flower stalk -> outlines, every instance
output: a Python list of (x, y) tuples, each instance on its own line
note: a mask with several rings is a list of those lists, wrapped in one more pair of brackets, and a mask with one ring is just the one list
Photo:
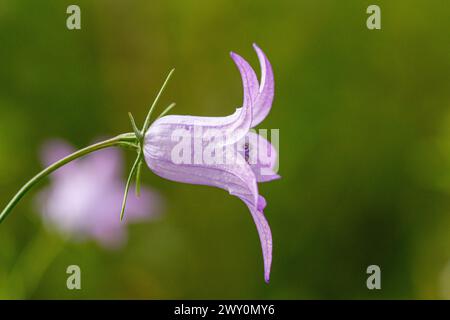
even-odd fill
[[(144, 160), (144, 156), (143, 152), (144, 146), (144, 137), (151, 123), (151, 116), (154, 109), (175, 69), (172, 69), (169, 73), (151, 106), (141, 130), (137, 128), (135, 121), (131, 113), (128, 113), (133, 130), (133, 132), (129, 133), (121, 134), (115, 137), (89, 146), (77, 151), (54, 163), (43, 170), (27, 182), (14, 196), (0, 214), (0, 224), (4, 220), (25, 194), (35, 185), (50, 174), (65, 165), (76, 159), (98, 150), (114, 146), (127, 147), (137, 150), (137, 156), (128, 177), (123, 198), (120, 216), (121, 221), (124, 215), (129, 188), (134, 176), (136, 183), (136, 195), (140, 195), (140, 177), (142, 164)], [(158, 118), (162, 116), (172, 109), (176, 105), (172, 103), (163, 112)]]
[(100, 142), (94, 144), (79, 150), (54, 163), (43, 170), (27, 182), (14, 196), (0, 214), (0, 222), (1, 224), (11, 211), (31, 188), (42, 180), (54, 171), (76, 159), (82, 157), (95, 151), (114, 146), (126, 147), (135, 149), (139, 148), (135, 141), (137, 141), (135, 133), (124, 133), (126, 134), (121, 134), (113, 138)]

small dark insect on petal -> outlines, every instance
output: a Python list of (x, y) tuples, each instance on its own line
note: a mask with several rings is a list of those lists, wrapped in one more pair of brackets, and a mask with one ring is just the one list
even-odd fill
[(244, 146), (244, 154), (245, 160), (248, 164), (249, 163), (250, 151), (250, 147), (249, 143), (245, 143)]

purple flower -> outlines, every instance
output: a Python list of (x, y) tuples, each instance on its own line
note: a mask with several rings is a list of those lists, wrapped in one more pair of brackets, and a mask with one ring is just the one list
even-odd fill
[[(156, 193), (146, 188), (141, 188), (141, 194), (139, 198), (130, 194), (127, 206), (127, 221), (121, 222), (118, 216), (118, 210), (122, 201), (124, 186), (121, 176), (122, 160), (120, 151), (116, 149), (104, 149), (70, 163), (54, 173), (51, 177), (51, 184), (38, 194), (37, 201), (39, 211), (42, 215), (45, 222), (67, 236), (79, 239), (90, 238), (94, 239), (103, 246), (109, 248), (115, 248), (121, 245), (126, 239), (126, 222), (136, 222), (151, 219), (160, 213), (161, 200)], [(42, 159), (46, 166), (74, 151), (71, 146), (62, 141), (54, 140), (45, 144), (42, 151)]]
[[(271, 64), (261, 49), (254, 45), (261, 67), (261, 78), (260, 83), (252, 67), (241, 57), (235, 53), (231, 53), (232, 58), (237, 66), (242, 78), (244, 95), (242, 107), (237, 109), (235, 113), (226, 117), (202, 117), (171, 115), (160, 118), (151, 125), (145, 136), (144, 153), (146, 162), (152, 171), (163, 178), (184, 183), (198, 184), (219, 187), (240, 198), (248, 207), (256, 225), (261, 243), (264, 261), (264, 270), (265, 282), (269, 281), (272, 256), (272, 237), (270, 228), (263, 212), (266, 205), (265, 199), (259, 194), (257, 182), (264, 182), (280, 178), (275, 171), (275, 166), (277, 155), (274, 147), (263, 137), (249, 130), (264, 120), (270, 111), (274, 94), (274, 79)], [(251, 157), (254, 152), (265, 157)]]

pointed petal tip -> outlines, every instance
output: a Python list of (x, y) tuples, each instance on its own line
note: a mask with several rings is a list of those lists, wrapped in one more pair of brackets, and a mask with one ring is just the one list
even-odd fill
[(232, 51), (230, 51), (230, 55), (233, 60), (237, 63), (237, 61), (242, 60), (244, 60), (243, 57), (242, 57), (238, 54)]
[(265, 278), (265, 283), (268, 284), (270, 283), (270, 275), (268, 274), (266, 274), (264, 278)]
[(265, 57), (265, 54), (263, 50), (255, 43), (252, 44), (254, 45), (252, 45), (254, 49), (257, 53), (260, 53), (264, 55)]
[(262, 175), (258, 176), (257, 181), (260, 182), (264, 183), (265, 182), (270, 182), (276, 180), (281, 179), (281, 176), (277, 174), (272, 174), (274, 175)]
[(239, 60), (243, 60), (243, 58), (238, 54), (232, 51), (230, 51), (230, 56), (235, 63), (237, 64), (241, 61)]

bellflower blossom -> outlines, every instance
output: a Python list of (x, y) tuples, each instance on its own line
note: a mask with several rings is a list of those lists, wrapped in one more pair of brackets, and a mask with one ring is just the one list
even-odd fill
[[(275, 149), (269, 141), (249, 130), (263, 121), (270, 112), (274, 94), (274, 79), (271, 65), (265, 54), (258, 46), (254, 45), (261, 66), (261, 78), (259, 82), (255, 73), (247, 61), (235, 53), (231, 53), (231, 57), (237, 66), (242, 78), (244, 97), (242, 107), (237, 109), (234, 114), (224, 117), (204, 117), (173, 115), (164, 116), (152, 123), (145, 135), (144, 150), (145, 161), (151, 170), (156, 174), (166, 179), (185, 183), (207, 185), (221, 188), (238, 197), (246, 204), (255, 222), (261, 243), (264, 262), (264, 281), (269, 282), (272, 257), (272, 236), (270, 228), (263, 211), (266, 206), (266, 200), (259, 194), (257, 183), (269, 181), (280, 178), (275, 171), (275, 166), (277, 155)], [(256, 151), (260, 154), (266, 154), (266, 158), (258, 157), (250, 162), (250, 156)]]
[[(125, 221), (121, 222), (117, 216), (117, 208), (120, 207), (123, 195), (124, 184), (121, 177), (122, 159), (120, 151), (116, 149), (105, 149), (70, 163), (52, 175), (50, 185), (37, 195), (37, 207), (46, 224), (56, 229), (65, 235), (77, 239), (93, 238), (102, 246), (108, 248), (115, 248), (123, 244), (126, 239), (126, 222), (138, 222), (152, 219), (161, 213), (161, 200), (158, 194), (142, 186), (140, 198), (130, 194), (127, 206), (128, 215)], [(65, 142), (58, 140), (53, 140), (45, 144), (42, 150), (42, 161), (47, 166), (73, 152), (73, 148)]]
[[(265, 282), (269, 281), (272, 258), (272, 233), (263, 212), (267, 201), (258, 192), (258, 182), (266, 182), (281, 178), (277, 173), (277, 153), (275, 147), (266, 139), (262, 129), (258, 135), (252, 129), (264, 120), (271, 109), (274, 93), (274, 79), (271, 64), (261, 49), (254, 45), (261, 67), (260, 82), (251, 66), (239, 55), (231, 52), (231, 57), (237, 66), (243, 82), (243, 104), (232, 115), (224, 117), (204, 117), (173, 115), (165, 116), (176, 104), (170, 104), (151, 124), (153, 111), (174, 70), (170, 71), (149, 110), (142, 128), (138, 129), (131, 112), (129, 116), (134, 132), (124, 133), (73, 152), (69, 146), (57, 142), (44, 153), (48, 166), (25, 183), (11, 199), (0, 213), (0, 224), (31, 188), (54, 172), (51, 185), (39, 195), (40, 208), (46, 221), (57, 226), (62, 232), (95, 239), (104, 245), (113, 246), (121, 243), (125, 236), (125, 227), (120, 222), (127, 207), (128, 221), (139, 220), (153, 216), (158, 211), (155, 206), (158, 202), (156, 194), (144, 189), (140, 201), (132, 195), (127, 203), (128, 191), (132, 181), (136, 181), (136, 195), (140, 192), (141, 167), (144, 161), (154, 173), (164, 178), (179, 182), (212, 186), (224, 189), (241, 199), (247, 206), (256, 225), (262, 247)], [(124, 185), (120, 179), (119, 156), (115, 150), (102, 151), (84, 160), (76, 160), (91, 153), (110, 147), (123, 147), (136, 150), (137, 156)], [(120, 220), (110, 213), (119, 206), (121, 201)], [(123, 186), (125, 191), (121, 198)], [(65, 166), (61, 171), (56, 171)]]

